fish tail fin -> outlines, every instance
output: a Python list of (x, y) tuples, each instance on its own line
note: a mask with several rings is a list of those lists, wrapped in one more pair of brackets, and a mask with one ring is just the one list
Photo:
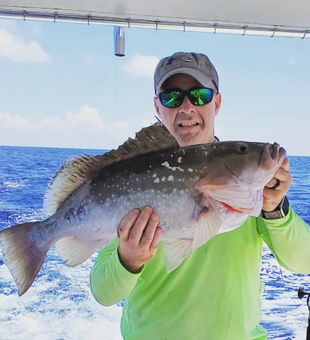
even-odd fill
[(32, 232), (35, 225), (38, 227), (45, 224), (46, 221), (39, 222), (25, 223), (0, 231), (0, 247), (2, 250), (4, 261), (8, 268), (14, 280), (18, 290), (18, 295), (20, 296), (26, 292), (32, 284), (43, 263), (49, 247), (48, 243), (42, 244), (37, 244)]

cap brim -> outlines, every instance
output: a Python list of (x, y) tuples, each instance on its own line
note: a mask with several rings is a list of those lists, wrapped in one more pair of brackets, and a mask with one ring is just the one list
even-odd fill
[(156, 88), (156, 95), (158, 94), (161, 87), (166, 80), (172, 76), (176, 74), (186, 74), (192, 77), (198, 81), (201, 85), (205, 87), (210, 87), (212, 84), (212, 88), (214, 88), (215, 87), (211, 78), (207, 76), (201, 72), (195, 69), (189, 68), (178, 68), (169, 72), (161, 79)]

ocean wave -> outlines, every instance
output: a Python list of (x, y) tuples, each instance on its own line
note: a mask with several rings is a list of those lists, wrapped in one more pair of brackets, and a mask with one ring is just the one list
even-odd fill
[(17, 189), (27, 187), (29, 184), (29, 180), (23, 180), (17, 179), (15, 180), (10, 180), (4, 181), (2, 185), (4, 188), (13, 189)]
[(30, 212), (23, 213), (16, 216), (16, 222), (14, 223), (19, 224), (29, 222), (40, 221), (45, 219), (48, 217), (42, 208), (37, 210), (34, 210)]

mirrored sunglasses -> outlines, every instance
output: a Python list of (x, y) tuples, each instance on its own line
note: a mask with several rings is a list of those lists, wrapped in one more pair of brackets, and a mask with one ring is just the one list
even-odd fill
[(186, 95), (192, 104), (196, 106), (202, 106), (207, 104), (211, 102), (213, 98), (214, 90), (209, 88), (201, 87), (196, 87), (187, 90), (175, 89), (171, 89), (161, 92), (158, 96), (162, 105), (168, 108), (176, 108), (180, 106), (184, 99)]

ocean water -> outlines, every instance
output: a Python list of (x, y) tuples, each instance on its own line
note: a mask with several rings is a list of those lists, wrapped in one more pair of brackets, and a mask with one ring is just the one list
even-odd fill
[[(89, 274), (95, 259), (95, 255), (82, 264), (74, 268), (65, 266), (53, 248), (48, 254), (47, 258), (33, 285), (25, 295), (18, 297), (14, 282), (0, 254), (0, 339), (95, 339), (114, 340), (121, 339), (119, 328), (122, 306), (118, 305), (107, 307), (100, 306), (91, 295), (89, 287)], [(4, 146), (0, 148), (0, 230), (15, 224), (45, 218), (42, 208), (43, 196), (50, 179), (64, 161), (82, 153), (93, 154), (103, 153), (105, 150), (64, 149), (52, 148), (9, 147)], [(261, 276), (265, 288), (262, 299), (262, 323), (269, 333), (268, 339), (288, 340), (292, 339), (305, 340), (308, 312), (305, 299), (299, 300), (297, 296), (298, 287), (302, 285), (310, 291), (310, 275), (302, 275), (290, 272), (280, 267), (266, 246), (263, 251), (263, 265)], [(293, 181), (288, 197), (296, 212), (310, 224), (310, 157), (290, 157), (291, 169)]]

